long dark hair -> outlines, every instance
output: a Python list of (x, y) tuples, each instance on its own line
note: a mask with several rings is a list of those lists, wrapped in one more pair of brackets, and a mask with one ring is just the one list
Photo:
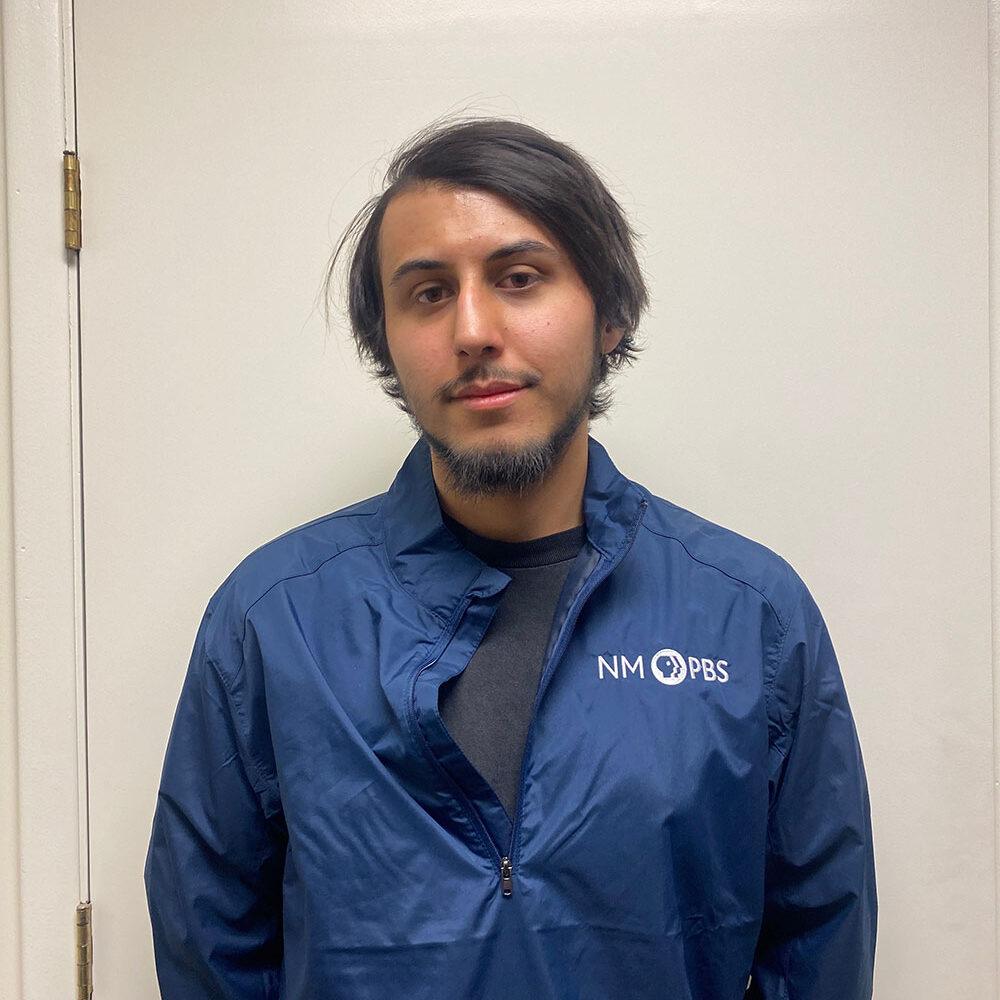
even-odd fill
[(426, 182), (483, 190), (501, 197), (545, 228), (568, 254), (593, 298), (599, 328), (606, 324), (626, 331), (615, 349), (600, 357), (597, 384), (591, 397), (590, 416), (597, 416), (608, 408), (612, 396), (606, 384), (608, 373), (634, 361), (639, 350), (634, 335), (649, 298), (635, 252), (636, 236), (621, 208), (591, 165), (569, 146), (528, 125), (508, 120), (483, 118), (434, 124), (421, 131), (396, 152), (386, 172), (383, 193), (371, 198), (353, 219), (336, 247), (326, 280), (329, 304), (336, 264), (346, 247), (352, 247), (347, 282), (349, 318), (358, 353), (391, 397), (402, 403), (402, 392), (387, 345), (378, 250), (380, 228), (388, 202), (405, 189)]

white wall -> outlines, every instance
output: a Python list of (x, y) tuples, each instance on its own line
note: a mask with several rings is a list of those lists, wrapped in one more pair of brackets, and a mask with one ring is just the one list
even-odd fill
[[(996, 404), (989, 435), (987, 321), (993, 347), (992, 392), (1000, 393), (998, 316), (986, 311), (986, 280), (998, 276), (995, 234), (987, 244), (985, 175), (1000, 167), (995, 128), (987, 147), (986, 15), (990, 21), (992, 122), (1000, 105), (997, 0), (890, 0), (864, 5), (784, 2), (707, 4), (678, 0), (655, 7), (677, 19), (678, 50), (664, 52), (678, 84), (697, 76), (714, 31), (732, 53), (743, 32), (788, 42), (774, 74), (789, 73), (784, 105), (754, 105), (731, 134), (710, 131), (719, 110), (707, 85), (702, 146), (717, 150), (693, 210), (683, 154), (656, 159), (664, 136), (650, 136), (646, 160), (614, 168), (627, 189), (663, 192), (631, 207), (652, 235), (652, 264), (668, 277), (657, 284), (654, 324), (669, 332), (623, 382), (618, 415), (596, 429), (623, 466), (679, 501), (776, 546), (795, 562), (821, 600), (843, 660), (872, 778), (883, 916), (878, 979), (880, 1000), (997, 997), (996, 865), (985, 864), (996, 767), (996, 702), (991, 697), (988, 532), (989, 439), (1000, 441)], [(12, 494), (0, 530), (0, 614), (17, 614), (16, 646), (0, 644), (0, 827), (0, 922), (16, 930), (0, 944), (0, 991), (14, 1000), (39, 1000), (72, 993), (72, 911), (79, 892), (76, 779), (73, 406), (69, 346), (73, 306), (60, 245), (59, 155), (65, 138), (58, 6), (6, 0), (3, 9), (6, 154), (13, 393), (11, 431), (15, 477), (0, 467), (0, 488)], [(817, 189), (814, 214), (807, 198), (782, 208), (773, 155), (797, 114), (801, 129), (821, 144), (814, 158), (794, 143), (782, 164), (830, 182), (855, 177), (868, 191)], [(121, 198), (94, 145), (90, 177), (114, 204), (89, 229), (109, 242), (144, 206)], [(684, 404), (671, 418), (676, 437), (651, 465), (648, 444), (628, 430), (653, 400)], [(763, 394), (745, 383), (742, 335), (752, 320), (759, 386), (770, 365), (797, 376)], [(747, 414), (723, 440), (695, 415), (698, 398)], [(773, 71), (751, 51), (726, 69), (734, 83)], [(162, 8), (164, 61), (191, 10)], [(274, 498), (256, 518), (279, 529), (300, 515)], [(726, 201), (748, 169), (760, 171), (757, 201)], [(754, 232), (788, 240), (785, 256), (771, 244), (754, 267)], [(821, 423), (809, 413), (851, 407), (858, 421)], [(844, 584), (851, 573), (878, 573), (882, 593)], [(758, 474), (772, 459), (793, 470), (780, 486)], [(993, 529), (993, 609), (1000, 608), (999, 538)], [(392, 33), (403, 14), (373, 4), (371, 16)], [(664, 371), (694, 380), (710, 369), (715, 383), (671, 388)], [(254, 543), (248, 538), (207, 539), (221, 565), (225, 549)], [(692, 22), (701, 25), (705, 51), (681, 43)], [(129, 790), (122, 807), (144, 817), (149, 805)], [(698, 233), (684, 229), (680, 212), (695, 211), (704, 224)], [(99, 577), (114, 564), (102, 546), (94, 555)], [(202, 224), (193, 214), (172, 221), (179, 234)], [(106, 898), (105, 948), (111, 948), (114, 915)], [(825, 30), (826, 54), (814, 58), (817, 25)], [(848, 205), (841, 229), (827, 199)], [(614, 163), (614, 135), (610, 131), (600, 159)], [(399, 116), (398, 134), (419, 123), (411, 114)], [(874, 490), (871, 477), (891, 477), (898, 485)], [(810, 106), (810, 80), (828, 99)], [(941, 940), (958, 942), (954, 954), (933, 948)], [(222, 67), (242, 73), (236, 50)], [(994, 499), (1000, 489), (1000, 463), (993, 461)], [(686, 207), (669, 198), (675, 187), (685, 190)], [(892, 633), (907, 656), (891, 657)], [(867, 438), (865, 421), (889, 434)], [(193, 609), (208, 595), (182, 594)], [(388, 415), (380, 418), (388, 434), (399, 431)], [(593, 109), (612, 122), (612, 106)], [(261, 453), (242, 459), (251, 471)], [(172, 529), (197, 535), (196, 524)]]

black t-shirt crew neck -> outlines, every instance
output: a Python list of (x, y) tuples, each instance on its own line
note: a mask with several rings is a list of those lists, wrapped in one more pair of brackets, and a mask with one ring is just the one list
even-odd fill
[(516, 809), (522, 759), (535, 698), (556, 608), (571, 565), (586, 540), (585, 525), (536, 539), (519, 542), (497, 541), (474, 533), (442, 512), (445, 525), (470, 552), (511, 578), (484, 638), (463, 672), (440, 688), (439, 709), (444, 723), (465, 755), (495, 791), (511, 819)]

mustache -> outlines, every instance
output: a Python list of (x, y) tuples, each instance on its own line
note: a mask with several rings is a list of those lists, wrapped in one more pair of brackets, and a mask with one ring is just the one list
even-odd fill
[(536, 385), (542, 380), (538, 373), (527, 371), (517, 371), (490, 364), (481, 363), (472, 366), (436, 389), (434, 395), (436, 399), (448, 399), (468, 385), (476, 383), (494, 381), (505, 381), (528, 387)]

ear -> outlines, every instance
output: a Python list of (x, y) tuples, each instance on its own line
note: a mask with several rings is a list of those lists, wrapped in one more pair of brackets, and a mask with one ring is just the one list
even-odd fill
[(614, 326), (609, 322), (603, 324), (600, 339), (600, 349), (602, 354), (607, 354), (614, 350), (620, 342), (624, 334), (624, 328)]

